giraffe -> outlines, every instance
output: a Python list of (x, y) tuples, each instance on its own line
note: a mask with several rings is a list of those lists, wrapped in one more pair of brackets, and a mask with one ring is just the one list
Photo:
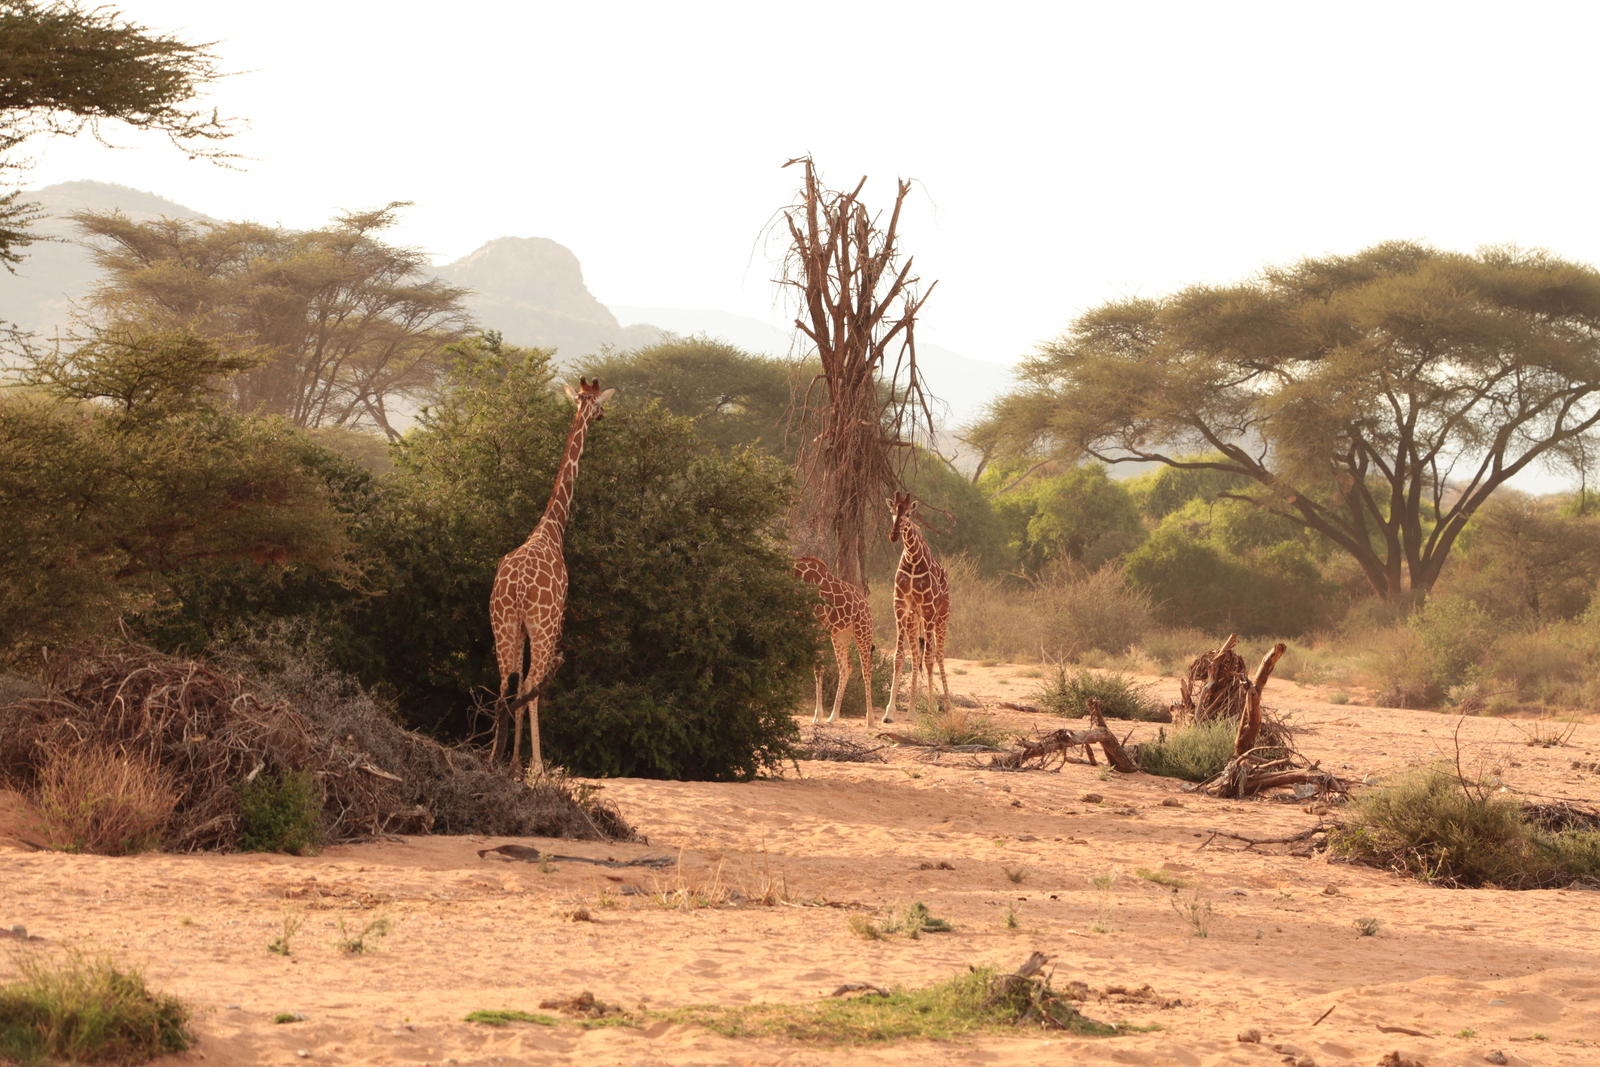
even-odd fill
[[(557, 645), (562, 629), (569, 581), (562, 548), (575, 479), (589, 423), (602, 418), (604, 403), (615, 390), (599, 391), (599, 382), (581, 378), (578, 391), (566, 385), (566, 394), (577, 406), (547, 507), (527, 540), (502, 558), (497, 569), (490, 600), (490, 615), (501, 682), (490, 763), (497, 762), (505, 742), (504, 731), (508, 714), (514, 718), (510, 748), (511, 771), (515, 775), (520, 767), (520, 748), (524, 709), (530, 724), (530, 768), (542, 769), (538, 708), (541, 687), (559, 663)], [(528, 652), (527, 667), (523, 671), (525, 646)]]
[(892, 524), (890, 542), (902, 541), (903, 549), (895, 577), (894, 600), (897, 639), (889, 702), (881, 722), (889, 722), (898, 696), (901, 666), (909, 644), (913, 658), (910, 703), (915, 710), (920, 673), (926, 663), (929, 698), (933, 693), (932, 680), (933, 665), (937, 662), (947, 710), (951, 705), (944, 663), (944, 648), (949, 612), (948, 580), (944, 569), (933, 556), (915, 520), (916, 501), (908, 494), (897, 493), (888, 502)]
[[(827, 630), (831, 638), (839, 676), (832, 712), (827, 722), (832, 723), (837, 720), (851, 669), (849, 658), (850, 640), (854, 638), (864, 680), (867, 729), (872, 728), (872, 664), (873, 642), (871, 612), (865, 593), (858, 587), (836, 577), (823, 561), (814, 557), (802, 556), (794, 559), (794, 572), (798, 578), (817, 588), (819, 599), (815, 606), (816, 618)], [(816, 706), (813, 722), (819, 722), (823, 703), (823, 670), (819, 666), (815, 673), (816, 689)]]

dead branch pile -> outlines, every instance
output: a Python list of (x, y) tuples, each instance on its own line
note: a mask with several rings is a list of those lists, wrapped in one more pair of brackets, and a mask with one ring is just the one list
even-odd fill
[(1089, 764), (1098, 765), (1092, 746), (1099, 743), (1109, 762), (1119, 772), (1130, 773), (1138, 768), (1121, 743), (1107, 727), (1099, 699), (1092, 697), (1087, 702), (1092, 728), (1085, 730), (1059, 729), (1032, 740), (1018, 738), (1019, 750), (998, 755), (990, 761), (989, 766), (996, 769), (1048, 769), (1052, 762), (1059, 768), (1072, 760), (1070, 750), (1082, 746)]
[(1522, 802), (1521, 808), (1524, 821), (1548, 833), (1556, 833), (1572, 831), (1600, 831), (1600, 810), (1563, 801), (1551, 803)]
[(810, 737), (794, 747), (797, 759), (840, 762), (887, 762), (886, 758), (879, 754), (886, 745), (870, 746), (838, 734), (831, 733), (814, 726)]
[(1077, 1032), (1109, 1031), (1108, 1027), (1085, 1018), (1079, 1011), (1069, 995), (1052, 988), (1050, 976), (1039, 974), (1051, 957), (1036, 951), (1013, 972), (997, 975), (990, 979), (987, 1007), (1003, 1010), (1018, 1025), (1034, 1025), (1047, 1030), (1067, 1030)]
[[(54, 656), (44, 695), (17, 700), (0, 708), (0, 785), (31, 794), (51, 753), (77, 749), (111, 751), (148, 761), (171, 777), (178, 799), (162, 833), (162, 846), (175, 851), (229, 850), (241, 842), (240, 786), (259, 777), (310, 774), (321, 790), (323, 838), (342, 840), (383, 833), (454, 832), (560, 835), (590, 838), (632, 836), (615, 813), (585, 811), (559, 782), (535, 791), (494, 774), (471, 752), (447, 749), (380, 716), (330, 731), (282, 699), (213, 664), (167, 656), (129, 642)], [(446, 802), (474, 795), (465, 812), (441, 803), (440, 786)]]

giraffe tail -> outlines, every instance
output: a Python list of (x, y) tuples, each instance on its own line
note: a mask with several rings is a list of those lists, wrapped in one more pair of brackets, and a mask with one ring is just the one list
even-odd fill
[(514, 698), (518, 695), (521, 676), (520, 672), (514, 671), (508, 675), (504, 691), (510, 697)]

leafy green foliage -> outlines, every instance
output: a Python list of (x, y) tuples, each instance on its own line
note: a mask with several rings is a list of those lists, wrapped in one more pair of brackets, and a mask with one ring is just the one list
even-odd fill
[(11, 961), (18, 978), (0, 987), (0, 1057), (19, 1063), (134, 1063), (190, 1048), (195, 1039), (189, 1028), (190, 1010), (175, 997), (150, 990), (138, 970), (126, 967), (107, 957), (78, 949), (55, 952), (14, 952)]
[(239, 416), (218, 410), (202, 395), (202, 382), (233, 364), (208, 343), (180, 333), (143, 336), (99, 334), (73, 354), (40, 356), (27, 372), (31, 387), (0, 390), (0, 499), (11, 533), (0, 541), (0, 658), (39, 645), (59, 645), (102, 630), (119, 615), (148, 610), (171, 597), (173, 582), (198, 582), (223, 570), (268, 572), (297, 567), (337, 582), (350, 579), (346, 522), (329, 503), (326, 481), (314, 470), (325, 454), (280, 420)]
[[(113, 8), (8, 0), (0, 6), (0, 39), (7, 43), (0, 61), (0, 153), (8, 153), (33, 136), (75, 135), (87, 128), (99, 139), (105, 120), (163, 133), (191, 157), (228, 158), (228, 154), (203, 143), (231, 137), (236, 127), (211, 109), (185, 107), (220, 74), (208, 45), (192, 45), (127, 21)], [(9, 268), (23, 258), (16, 250), (34, 241), (26, 226), (36, 219), (29, 204), (18, 204), (14, 193), (0, 199), (0, 262)], [(19, 182), (27, 163), (0, 157), (0, 174)]]
[(1600, 876), (1600, 833), (1570, 830), (1546, 832), (1528, 824), (1517, 801), (1483, 783), (1465, 782), (1443, 764), (1410, 769), (1351, 804), (1344, 827), (1329, 836), (1333, 850), (1361, 862), (1401, 870), (1423, 881), (1449, 886), (1468, 887), (1492, 885), (1510, 889), (1542, 888)]
[(1233, 721), (1220, 720), (1213, 722), (1184, 726), (1169, 733), (1162, 729), (1157, 741), (1139, 744), (1137, 757), (1141, 770), (1153, 775), (1177, 778), (1194, 782), (1206, 781), (1222, 771), (1233, 756), (1237, 727)]
[(1134, 682), (1130, 677), (1119, 672), (1097, 673), (1084, 667), (1070, 672), (1059, 665), (1034, 696), (1041, 705), (1060, 715), (1068, 717), (1085, 717), (1089, 713), (1088, 700), (1098, 698), (1106, 718), (1143, 721), (1159, 721), (1164, 712), (1149, 695), (1149, 686)]
[(278, 852), (302, 855), (318, 852), (322, 841), (321, 825), (321, 798), (315, 780), (309, 772), (287, 772), (276, 774), (268, 772), (238, 786), (240, 813), (241, 851)]
[(1010, 538), (1010, 549), (1017, 564), (1027, 574), (1037, 574), (1050, 564), (1069, 561), (1093, 570), (1134, 550), (1146, 536), (1132, 495), (1123, 483), (1112, 480), (1103, 464), (1078, 465), (1056, 473), (1027, 475), (1020, 480), (1011, 466), (999, 466), (985, 473), (980, 484), (996, 494), (992, 506)]
[[(1431, 589), (1468, 521), (1498, 487), (1541, 457), (1564, 451), (1582, 465), (1600, 419), (1600, 271), (1537, 251), (1493, 247), (1468, 256), (1405, 242), (1386, 242), (1350, 256), (1311, 257), (1234, 285), (1197, 285), (1160, 299), (1127, 299), (1093, 309), (1019, 368), (1020, 385), (970, 437), (991, 455), (1196, 466), (1250, 481), (1249, 504), (1304, 526), (1353, 559), (1375, 594), (1386, 599)], [(1446, 457), (1475, 457), (1453, 471)], [(1222, 460), (1193, 459), (1211, 448)]]
[[(779, 763), (796, 732), (789, 713), (809, 683), (818, 648), (805, 588), (776, 546), (775, 525), (791, 497), (792, 477), (771, 460), (750, 451), (706, 455), (692, 424), (653, 407), (609, 413), (590, 429), (564, 543), (570, 585), (563, 643), (565, 658), (539, 707), (546, 757), (578, 774), (718, 779), (746, 777)], [(545, 352), (511, 351), (462, 362), (441, 403), (403, 443), (391, 513), (370, 534), (387, 565), (383, 593), (357, 606), (351, 628), (369, 642), (362, 673), (393, 686), (408, 717), (425, 727), (467, 732), (464, 698), (476, 688), (498, 691), (486, 607), (497, 559), (525, 539), (542, 514), (571, 418), (571, 406), (553, 390)]]
[(1128, 584), (1156, 600), (1158, 619), (1170, 626), (1249, 634), (1298, 634), (1327, 623), (1338, 600), (1337, 589), (1321, 575), (1317, 547), (1305, 533), (1279, 517), (1250, 510), (1247, 505), (1223, 503), (1212, 505), (1196, 500), (1168, 514), (1146, 542), (1126, 558), (1124, 574)]
[(787, 455), (786, 429), (796, 376), (805, 372), (792, 361), (750, 354), (728, 343), (704, 336), (674, 337), (632, 351), (606, 353), (580, 361), (579, 372), (599, 378), (618, 391), (610, 406), (614, 410), (643, 409), (656, 400), (669, 414), (694, 420), (695, 428), (709, 446), (726, 454), (744, 447), (756, 447), (775, 455)]
[(399, 403), (429, 400), (449, 362), (452, 345), (465, 337), (470, 320), (460, 302), (466, 293), (431, 276), (424, 253), (383, 243), (379, 234), (395, 223), (402, 202), (346, 214), (320, 230), (294, 231), (252, 223), (167, 218), (138, 222), (120, 213), (79, 212), (70, 217), (95, 243), (95, 261), (105, 274), (91, 299), (108, 321), (135, 332), (189, 330), (250, 357), (250, 364), (210, 384), (236, 411), (276, 415), (299, 427), (364, 426), (398, 437), (390, 409)]

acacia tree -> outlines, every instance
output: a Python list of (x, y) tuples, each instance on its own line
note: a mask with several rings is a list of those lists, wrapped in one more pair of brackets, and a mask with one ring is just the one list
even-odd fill
[[(109, 119), (135, 129), (159, 131), (188, 155), (224, 162), (233, 157), (214, 144), (235, 134), (238, 124), (191, 104), (205, 86), (220, 76), (208, 44), (190, 44), (127, 21), (112, 7), (83, 7), (76, 3), (38, 3), (33, 0), (0, 0), (0, 182), (17, 185), (30, 163), (14, 151), (34, 136), (75, 136), (86, 131), (103, 141), (103, 124)], [(17, 250), (35, 241), (27, 226), (40, 216), (15, 191), (0, 197), (0, 262), (9, 268), (23, 258)]]
[(1464, 526), (1497, 488), (1532, 465), (1564, 454), (1579, 461), (1600, 419), (1600, 271), (1538, 252), (1492, 247), (1472, 256), (1392, 241), (1351, 256), (1309, 258), (1233, 286), (1193, 286), (1166, 298), (1117, 301), (1091, 311), (1020, 367), (1021, 388), (997, 401), (972, 436), (994, 454), (1090, 455), (1108, 463), (1151, 462), (1241, 476), (1255, 488), (1220, 495), (1275, 513), (1315, 531), (1355, 559), (1380, 598), (1430, 590)]
[(805, 179), (797, 201), (783, 213), (791, 242), (780, 283), (794, 291), (799, 307), (795, 326), (815, 347), (821, 367), (801, 403), (796, 421), (803, 492), (795, 526), (805, 539), (819, 546), (832, 541), (837, 575), (864, 588), (868, 530), (885, 493), (901, 488), (904, 468), (914, 452), (914, 442), (904, 439), (924, 424), (932, 436), (929, 398), (917, 365), (914, 334), (915, 318), (936, 283), (919, 293), (911, 257), (902, 257), (898, 243), (898, 222), (912, 183), (901, 179), (888, 221), (872, 214), (860, 199), (865, 177), (848, 193), (821, 186), (812, 159), (803, 156), (784, 165), (803, 164)]
[(296, 231), (250, 223), (165, 219), (137, 223), (119, 212), (80, 212), (70, 216), (88, 237), (98, 240), (94, 255), (105, 276), (91, 297), (94, 310), (110, 324), (159, 330), (190, 329), (255, 358), (254, 366), (230, 375), (220, 384), (239, 411), (279, 415), (304, 428), (370, 425), (397, 439), (395, 404), (430, 397), (450, 359), (449, 347), (464, 338), (472, 322), (460, 302), (467, 292), (429, 276), (424, 253), (383, 243), (377, 235), (394, 223), (400, 202), (379, 209), (346, 214), (320, 230)]

